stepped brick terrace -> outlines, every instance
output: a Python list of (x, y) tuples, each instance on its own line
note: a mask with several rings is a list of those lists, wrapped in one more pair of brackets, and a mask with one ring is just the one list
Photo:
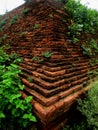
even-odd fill
[[(23, 60), (19, 65), (23, 73), (19, 75), (25, 87), (24, 91), (20, 93), (22, 93), (24, 97), (29, 95), (33, 95), (33, 99), (32, 103), (35, 114), (43, 125), (43, 130), (51, 130), (56, 121), (62, 117), (69, 110), (71, 106), (84, 92), (88, 90), (89, 86), (88, 87), (89, 77), (94, 78), (94, 76), (92, 73), (88, 76), (89, 71), (98, 69), (98, 65), (91, 66), (88, 61), (88, 57), (83, 55), (82, 52), (81, 43), (74, 45), (68, 37), (67, 35), (68, 27), (68, 18), (69, 18), (68, 14), (53, 5), (52, 7), (52, 2), (45, 1), (43, 2), (39, 2), (31, 8), (25, 4), (10, 12), (3, 17), (7, 19), (6, 25), (3, 30), (0, 34), (1, 38), (5, 33), (7, 36), (5, 43), (6, 45), (10, 44), (10, 48), (7, 51), (7, 53), (16, 52)], [(10, 20), (15, 14), (19, 16), (18, 20), (12, 25), (10, 25)], [(26, 8), (28, 8), (28, 12), (23, 13)], [(55, 130), (59, 129), (55, 126)]]

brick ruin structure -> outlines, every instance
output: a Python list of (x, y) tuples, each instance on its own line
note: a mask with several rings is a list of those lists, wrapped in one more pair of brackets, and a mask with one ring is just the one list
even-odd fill
[[(97, 65), (93, 66), (92, 67), (88, 61), (88, 57), (83, 55), (82, 52), (81, 43), (74, 45), (71, 41), (67, 35), (68, 29), (68, 22), (66, 22), (69, 17), (67, 13), (61, 10), (60, 11), (60, 7), (52, 5), (52, 1), (40, 1), (32, 7), (27, 6), (27, 8), (25, 4), (13, 10), (7, 14), (2, 17), (7, 18), (7, 22), (3, 32), (0, 33), (0, 36), (7, 35), (7, 39), (5, 40), (5, 44), (9, 44), (11, 48), (6, 51), (9, 53), (14, 52), (18, 54), (23, 60), (19, 65), (23, 73), (20, 76), (22, 82), (25, 87), (22, 93), (24, 97), (30, 95), (34, 96), (32, 101), (33, 109), (36, 115), (42, 124), (43, 130), (58, 130), (58, 120), (62, 118), (70, 108), (71, 106), (82, 93), (88, 90), (89, 86), (88, 84), (89, 80), (87, 72), (89, 71), (98, 69)], [(12, 25), (10, 25), (10, 19), (17, 15), (18, 15), (17, 21)], [(94, 78), (93, 74), (91, 74), (90, 77)], [(26, 12), (25, 10), (29, 10)]]

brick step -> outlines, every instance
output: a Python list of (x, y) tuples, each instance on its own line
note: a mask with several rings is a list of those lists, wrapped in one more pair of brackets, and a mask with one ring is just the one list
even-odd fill
[[(56, 55), (56, 57), (59, 57), (59, 55), (63, 57), (66, 57), (66, 58), (69, 57), (69, 54), (66, 54), (66, 50), (63, 52), (63, 51), (61, 51), (62, 54), (60, 54), (60, 52), (59, 53), (52, 51), (50, 49), (47, 48), (40, 48), (40, 51), (39, 50), (34, 50), (33, 47), (31, 45), (30, 46), (26, 46), (25, 48), (17, 49), (21, 47), (17, 47), (16, 49), (15, 47), (11, 47), (12, 51), (14, 49), (14, 51), (17, 51), (18, 53), (29, 53), (30, 52), (30, 54), (33, 54), (38, 56), (41, 56), (42, 55), (42, 53), (45, 53), (47, 49), (47, 53), (49, 51), (49, 52), (53, 52), (53, 53), (51, 57), (52, 57)], [(77, 56), (77, 57), (80, 56), (81, 58), (82, 54), (79, 54), (79, 53), (73, 51), (73, 52), (71, 52), (71, 55), (73, 55), (75, 57)], [(64, 54), (62, 55), (62, 54)], [(13, 45), (14, 46), (14, 45)], [(65, 54), (65, 55), (64, 55)]]
[(81, 70), (81, 72), (86, 70), (87, 69), (91, 68), (90, 67), (90, 65), (88, 66), (86, 65), (82, 66), (78, 65), (80, 66), (73, 66), (73, 69), (77, 70), (75, 71)]
[(72, 63), (71, 61), (67, 62), (68, 61), (64, 62), (66, 61), (56, 62), (58, 63), (53, 62), (49, 61), (51, 62), (45, 62), (44, 64), (49, 67), (56, 67), (61, 66), (61, 67), (65, 65), (65, 66), (69, 66), (73, 64)]
[(23, 73), (28, 73), (26, 74), (32, 75), (32, 73), (31, 69), (28, 69), (21, 67), (20, 68)]
[[(47, 66), (42, 66), (42, 68), (34, 68), (30, 66), (23, 65), (22, 64), (21, 69), (23, 72), (39, 78), (39, 77), (43, 79), (44, 80), (49, 81), (47, 82), (52, 82), (63, 79), (64, 78), (70, 77), (76, 75), (77, 75), (78, 78), (78, 75), (87, 74), (88, 70), (89, 67), (85, 66), (80, 67), (82, 66), (80, 66), (74, 69), (75, 68), (70, 68), (70, 65), (69, 68), (68, 67), (66, 71), (65, 72), (66, 66), (65, 68), (61, 68), (59, 67), (54, 69), (53, 67), (51, 72), (49, 66), (47, 69)], [(81, 70), (82, 69), (84, 70)], [(56, 71), (53, 71), (54, 70)]]
[[(28, 78), (31, 77), (32, 78), (32, 82), (46, 89), (50, 89), (48, 90), (53, 89), (56, 87), (64, 85), (65, 83), (68, 84), (72, 82), (72, 84), (77, 84), (79, 83), (75, 81), (80, 80), (82, 80), (80, 79), (84, 77), (88, 74), (87, 73), (83, 71), (83, 75), (82, 72), (80, 76), (79, 73), (75, 73), (74, 71), (74, 73), (66, 74), (62, 76), (59, 78), (59, 76), (55, 78), (51, 78), (46, 76), (42, 74), (37, 73), (37, 77), (35, 73), (35, 76), (33, 72), (32, 75), (30, 72), (29, 75), (30, 73), (29, 77), (27, 73), (23, 73), (22, 77)], [(44, 76), (42, 77), (39, 76)], [(86, 78), (87, 80), (87, 77)]]
[(40, 118), (41, 122), (45, 125), (49, 125), (47, 124), (52, 123), (50, 122), (56, 119), (56, 118), (62, 116), (62, 113), (66, 113), (70, 108), (71, 106), (76, 100), (77, 99), (85, 92), (89, 89), (89, 86), (88, 86), (84, 88), (79, 90), (79, 91), (76, 92), (78, 93), (74, 93), (70, 95), (69, 96), (64, 98), (61, 100), (60, 100), (52, 105), (48, 107), (45, 107), (40, 104), (36, 102), (35, 102), (33, 106), (34, 106), (34, 110), (39, 118)]
[(64, 80), (66, 79), (64, 79), (57, 81), (56, 81), (52, 83), (45, 81), (41, 79), (37, 78), (34, 77), (33, 80), (33, 82), (41, 86), (46, 89), (51, 90), (49, 89), (53, 89), (60, 86), (64, 85), (66, 81)]
[[(44, 64), (50, 67), (55, 67), (67, 65), (71, 65), (71, 63), (67, 63), (67, 61), (65, 64), (65, 61), (57, 62), (59, 63), (55, 63), (48, 61), (50, 62), (46, 61), (45, 60)], [(33, 61), (32, 59), (28, 58), (24, 58), (24, 61), (22, 62), (25, 62), (29, 64), (33, 64), (34, 66), (38, 65), (36, 66), (41, 66), (43, 63)]]
[[(73, 51), (77, 51), (77, 48), (75, 46), (73, 49), (73, 46), (69, 46), (65, 49), (67, 49), (67, 51), (72, 52)], [(82, 50), (79, 46), (78, 51), (79, 52)]]
[[(24, 64), (20, 64), (21, 67), (20, 67), (23, 72), (33, 75), (39, 76), (44, 75), (43, 78), (43, 79), (47, 79), (48, 81), (52, 82), (59, 79), (66, 78), (67, 74), (69, 77), (71, 75), (72, 76), (76, 74), (80, 74), (79, 73), (81, 74), (85, 72), (86, 73), (87, 73), (89, 68), (90, 68), (90, 66), (86, 66), (84, 63), (84, 66), (81, 67), (80, 65), (76, 67), (77, 66), (71, 67), (72, 66), (63, 67), (51, 68), (50, 70), (50, 68), (46, 66), (41, 66), (43, 67), (39, 66), (36, 66), (39, 68), (29, 66)], [(64, 70), (67, 69), (66, 71)]]
[(70, 59), (72, 58), (67, 59), (64, 61), (58, 62), (56, 63), (52, 61), (53, 62), (49, 61), (50, 62), (46, 61), (45, 60), (44, 64), (49, 67), (53, 67), (64, 66), (69, 66), (73, 64), (75, 62), (77, 62), (81, 64), (85, 62), (88, 63), (87, 60), (88, 59), (82, 59), (82, 57), (79, 58), (82, 60), (78, 60), (78, 57), (76, 57), (73, 59), (74, 58)]
[(20, 62), (22, 63), (19, 63), (20, 68), (27, 69), (31, 71), (33, 71), (37, 69), (37, 67), (40, 67), (36, 65), (36, 67), (32, 66), (32, 62), (31, 64), (27, 64), (27, 62), (25, 65), (25, 62)]
[(43, 106), (47, 106), (47, 107), (54, 104), (55, 103), (64, 98), (68, 98), (66, 97), (78, 91), (83, 88), (82, 85), (78, 85), (78, 86), (73, 87), (65, 91), (61, 92), (59, 92), (59, 93), (48, 98), (46, 98), (39, 93), (38, 93), (32, 89), (27, 87), (24, 88), (25, 90), (26, 91), (33, 96), (35, 100), (42, 104)]
[[(66, 71), (62, 69), (58, 71), (52, 72), (48, 71), (50, 70), (45, 70), (42, 68), (38, 68), (37, 67), (36, 72), (41, 73), (47, 76), (48, 77), (54, 77), (54, 78), (58, 76), (62, 76), (62, 75), (66, 74)], [(29, 71), (32, 69), (30, 67), (30, 70), (22, 67), (20, 67), (23, 72), (27, 72), (29, 74), (33, 74), (33, 71)]]
[[(27, 72), (25, 71), (21, 71), (24, 73), (20, 75), (23, 77), (27, 77), (26, 78), (32, 77), (36, 77), (41, 79), (47, 82), (48, 82), (52, 83), (57, 81), (60, 80), (65, 79), (63, 78), (68, 78), (72, 76), (79, 75), (80, 73), (81, 72), (74, 72), (67, 74), (67, 73), (63, 75), (59, 76), (52, 77), (45, 75), (42, 73), (36, 72), (38, 71), (33, 71), (31, 76), (30, 72), (29, 74), (27, 70)], [(86, 73), (82, 73), (84, 74)], [(78, 77), (79, 76), (77, 76), (77, 77)], [(82, 74), (81, 74), (81, 75), (82, 75)]]
[[(55, 54), (53, 51), (51, 55), (49, 58), (47, 58), (45, 59), (50, 59), (50, 58), (53, 59), (64, 59), (67, 58), (65, 59), (69, 58), (69, 57), (68, 53), (67, 55), (59, 54)], [(49, 52), (48, 51), (40, 52), (35, 52), (31, 51), (34, 53), (31, 53), (35, 55), (33, 56), (37, 56), (40, 57), (45, 58), (45, 56), (44, 57), (45, 53)]]
[(51, 72), (51, 71), (40, 68), (37, 69), (36, 72), (41, 73), (47, 76), (48, 77), (55, 77), (65, 75), (69, 73), (75, 72), (77, 70), (76, 74), (77, 73), (79, 72), (81, 74), (85, 72), (88, 72), (88, 68), (86, 66), (84, 69), (82, 68), (84, 70), (80, 70), (82, 69), (77, 67), (77, 69), (69, 68), (67, 70), (63, 69), (59, 70), (61, 71)]
[[(73, 68), (71, 69), (78, 69), (78, 70), (82, 68), (90, 67), (91, 66), (87, 64), (90, 64), (88, 62), (84, 63), (82, 63), (79, 61), (74, 61), (74, 63), (70, 64), (69, 62), (69, 65), (66, 65), (66, 62), (64, 66), (57, 67), (59, 66), (56, 67), (54, 66), (55, 67), (48, 66), (48, 62), (47, 64), (43, 66), (43, 69), (48, 70), (50, 70), (50, 72), (58, 71), (59, 70)], [(49, 64), (50, 66), (50, 63)], [(78, 68), (76, 68), (76, 67), (77, 67)]]
[[(19, 50), (28, 48), (32, 47), (33, 49), (34, 46), (35, 45), (27, 41), (21, 41), (21, 39), (19, 39), (19, 43), (18, 41), (16, 48), (14, 42), (12, 45), (11, 43), (11, 48), (14, 48), (15, 50), (19, 49)], [(10, 40), (9, 38), (8, 41)]]
[(40, 86), (34, 83), (30, 83), (26, 78), (22, 77), (21, 80), (22, 78), (22, 82), (23, 84), (31, 89), (32, 89), (39, 93), (45, 97), (48, 98), (52, 96), (57, 94), (62, 91), (67, 90), (69, 89), (71, 85), (69, 84), (63, 85), (58, 88), (53, 88), (55, 89), (48, 90), (44, 88), (43, 88)]
[(59, 86), (64, 85), (65, 81), (65, 79), (64, 79), (51, 83), (47, 81), (42, 80), (41, 78), (33, 77), (33, 83), (34, 83), (46, 89), (50, 89), (48, 90), (53, 89)]
[(25, 57), (27, 58), (25, 58), (24, 56), (22, 63), (26, 63), (28, 65), (37, 66), (41, 66), (41, 62), (35, 62), (35, 60), (31, 59), (34, 57), (30, 58)]
[[(72, 67), (72, 65), (68, 65), (66, 66), (66, 65), (62, 65), (62, 66), (49, 66), (50, 64), (47, 63), (46, 65), (45, 64), (42, 66), (42, 69), (46, 70), (46, 71), (55, 72), (62, 70), (68, 69)], [(53, 63), (53, 64), (55, 64)], [(52, 64), (51, 65), (52, 65)]]
[[(21, 62), (20, 64), (19, 62), (20, 67), (22, 67), (24, 69), (28, 69), (32, 71), (38, 70), (37, 71), (39, 70), (40, 73), (41, 70), (42, 69), (47, 71), (54, 72), (55, 72), (66, 69), (72, 68), (72, 65), (70, 65), (64, 66), (66, 65), (59, 67), (61, 66), (54, 67), (50, 67), (44, 64), (44, 65), (39, 64), (35, 63), (27, 62), (25, 65), (25, 62)], [(40, 69), (40, 68), (41, 68), (41, 69)]]
[[(35, 47), (33, 48), (33, 46), (31, 46), (32, 48), (34, 53), (37, 53), (37, 52), (46, 52), (46, 50), (49, 51), (53, 52), (55, 54), (55, 53), (58, 53), (59, 54), (61, 53), (61, 54), (66, 54), (66, 50), (68, 54), (70, 52), (74, 54), (74, 53), (77, 53), (78, 54), (77, 52), (77, 48), (74, 48), (74, 49), (73, 48), (71, 49), (71, 48), (66, 48), (66, 47), (64, 47), (64, 45), (61, 47), (58, 46), (58, 47), (52, 48), (51, 46), (49, 47), (46, 46), (46, 47), (41, 47), (39, 48), (39, 47), (37, 47), (35, 48)], [(80, 52), (80, 50), (78, 50), (78, 52)], [(60, 50), (58, 51), (58, 50)], [(55, 44), (55, 43), (54, 43)], [(63, 48), (62, 47), (63, 47)], [(60, 49), (61, 49), (61, 50)]]
[[(80, 70), (87, 67), (89, 67), (91, 66), (87, 64), (90, 64), (88, 62), (84, 63), (81, 63), (81, 61), (75, 61), (75, 62), (71, 64), (69, 62), (69, 65), (65, 66), (65, 62), (63, 62), (63, 66), (57, 67), (59, 66), (56, 66), (59, 64), (60, 66), (60, 63), (56, 63), (58, 64), (56, 65), (55, 63), (50, 63), (48, 62), (44, 64), (47, 64), (43, 66), (41, 64), (35, 63), (30, 59), (30, 60), (26, 58), (26, 60), (24, 61), (29, 61), (31, 62), (26, 62), (26, 65), (25, 63), (25, 62), (24, 62), (20, 63), (20, 66), (30, 69), (28, 68), (32, 68), (30, 70), (32, 69), (32, 71), (35, 67), (40, 68), (42, 66), (42, 68), (46, 70), (50, 70), (50, 72), (53, 72), (54, 70), (54, 72), (59, 70), (71, 68), (73, 69)], [(33, 67), (34, 68), (31, 67), (32, 65)]]
[(82, 61), (78, 59), (72, 63), (74, 64), (74, 65), (78, 67), (79, 66), (90, 66), (89, 62), (85, 61), (84, 63), (82, 59)]

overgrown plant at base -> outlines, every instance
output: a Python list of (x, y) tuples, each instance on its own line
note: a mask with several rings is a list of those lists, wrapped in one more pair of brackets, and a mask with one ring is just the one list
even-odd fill
[(62, 129), (65, 130), (98, 130), (98, 82), (95, 83), (94, 83), (88, 91), (88, 93), (85, 93), (85, 97), (84, 99), (80, 99), (78, 100), (78, 104), (77, 108), (81, 113), (81, 118), (83, 118), (80, 123), (78, 118), (78, 122), (73, 124), (74, 125), (70, 125), (64, 126), (66, 127)]
[(36, 117), (31, 113), (33, 113), (32, 106), (30, 102), (32, 99), (32, 97), (30, 96), (24, 99), (22, 99), (22, 97), (19, 91), (23, 90), (24, 88), (24, 87), (21, 83), (21, 81), (18, 75), (21, 71), (15, 61), (15, 60), (18, 61), (12, 56), (8, 56), (0, 47), (0, 129), (3, 130), (15, 130), (18, 125), (18, 128), (16, 129), (22, 130), (22, 128), (27, 126), (31, 122), (36, 122)]
[(86, 118), (87, 120), (88, 128), (91, 130), (98, 130), (98, 81), (96, 84), (92, 85), (92, 86), (88, 92), (86, 98), (84, 100), (80, 100), (78, 101), (79, 103), (79, 107), (78, 108), (81, 112)]

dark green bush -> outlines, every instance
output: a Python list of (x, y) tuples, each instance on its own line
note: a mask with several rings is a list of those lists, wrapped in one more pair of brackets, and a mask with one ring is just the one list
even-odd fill
[(77, 109), (79, 110), (81, 114), (81, 118), (84, 118), (80, 120), (82, 121), (80, 123), (78, 119), (78, 122), (74, 122), (74, 124), (71, 124), (64, 127), (63, 130), (98, 130), (98, 83), (96, 80), (96, 83), (92, 84), (91, 87), (86, 94), (84, 99), (79, 99), (78, 101), (78, 105)]
[(87, 33), (96, 33), (94, 32), (98, 31), (98, 12), (95, 10), (93, 10), (81, 4), (79, 0), (78, 1), (72, 0), (70, 0), (66, 3), (65, 8), (70, 15), (71, 19), (73, 20), (75, 24), (81, 24), (82, 22), (83, 27), (83, 31)]
[(77, 44), (84, 34), (85, 35), (90, 34), (90, 37), (87, 38), (89, 39), (87, 39), (83, 42), (81, 46), (83, 51), (83, 54), (85, 54), (89, 56), (96, 56), (94, 55), (98, 54), (98, 45), (97, 41), (98, 41), (97, 39), (91, 39), (90, 41), (90, 38), (92, 35), (96, 35), (98, 31), (98, 11), (94, 10), (91, 9), (85, 6), (80, 3), (80, 0), (74, 1), (76, 0), (69, 0), (64, 7), (65, 9), (68, 13), (70, 17), (69, 20), (70, 25), (68, 27), (68, 35), (74, 44)]
[(87, 130), (86, 122), (84, 121), (79, 124), (75, 124), (72, 126), (67, 125), (67, 126), (62, 129), (65, 130)]
[(87, 119), (88, 127), (92, 130), (98, 130), (98, 83), (97, 83), (93, 85), (92, 86), (88, 92), (86, 98), (83, 100), (79, 100), (79, 107), (78, 108), (81, 112), (86, 118)]

